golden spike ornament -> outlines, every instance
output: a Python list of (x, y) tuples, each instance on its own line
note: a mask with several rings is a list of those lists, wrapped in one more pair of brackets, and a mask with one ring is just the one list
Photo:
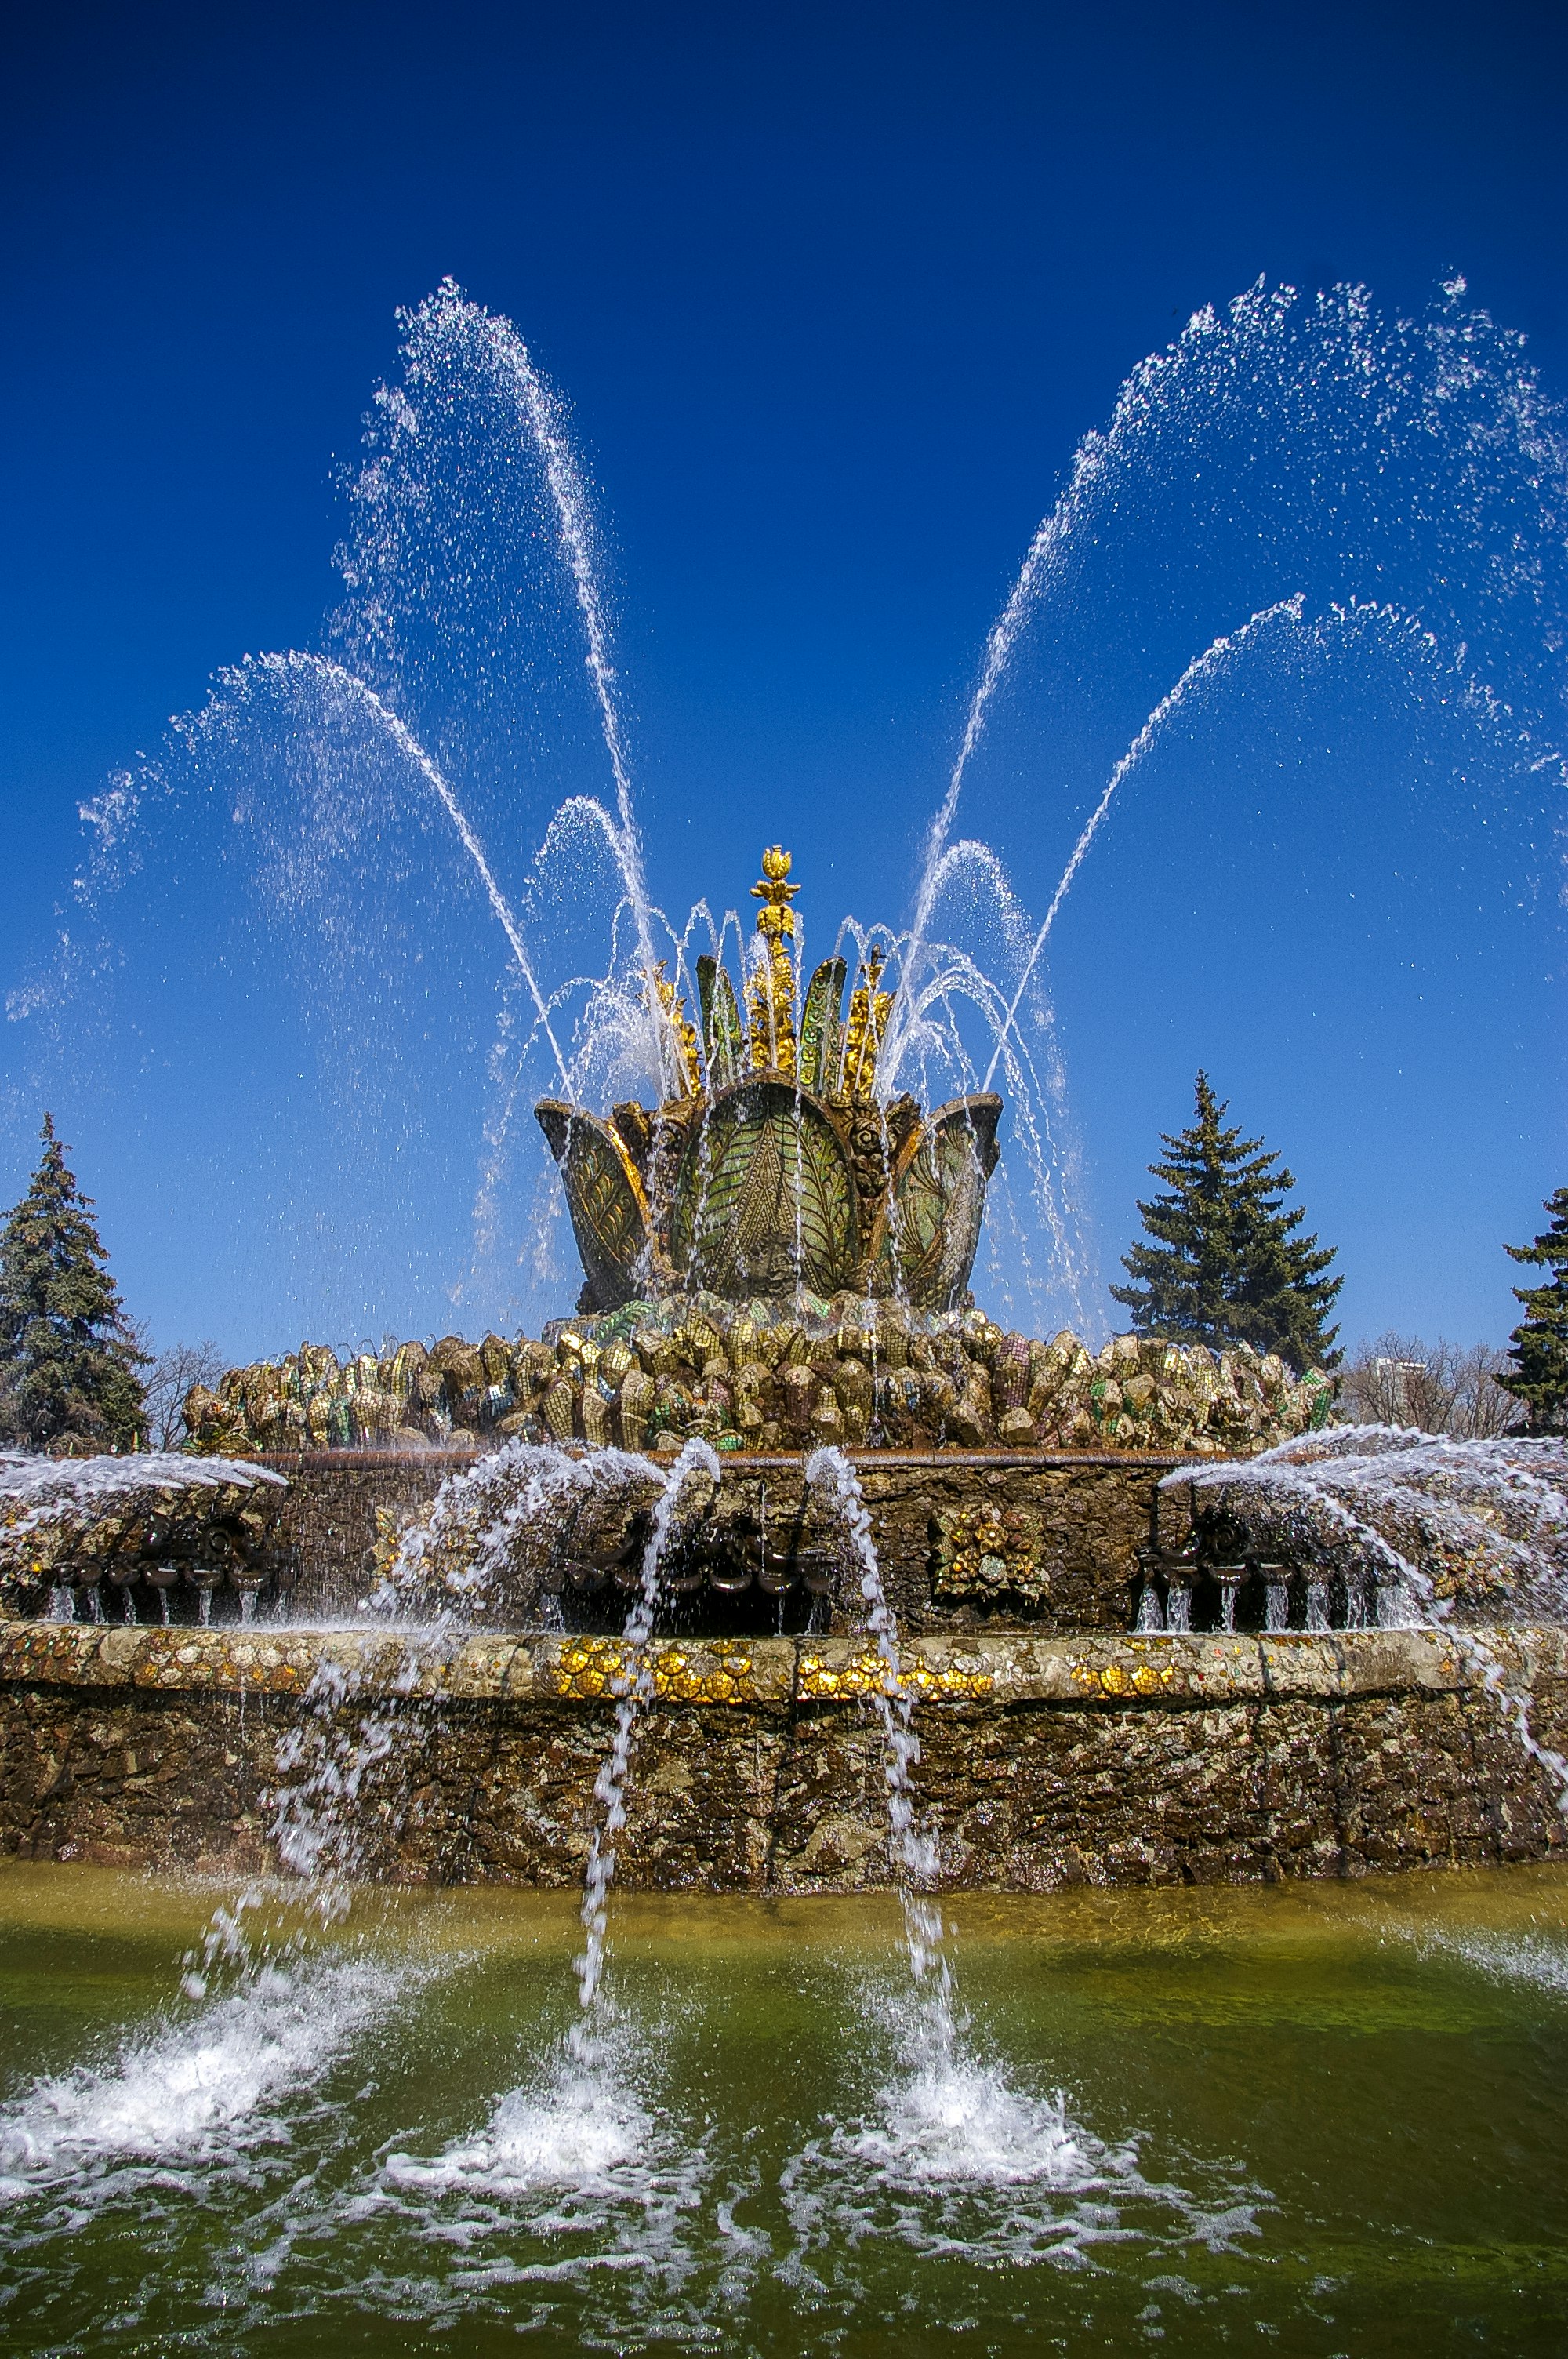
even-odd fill
[(792, 864), (791, 853), (775, 845), (762, 853), (763, 876), (751, 890), (762, 904), (756, 923), (764, 948), (748, 986), (751, 1064), (755, 1071), (771, 1069), (793, 1077), (796, 1065), (795, 980), (793, 953), (795, 918), (790, 904), (801, 888), (787, 882)]
[(665, 1022), (673, 1055), (678, 1094), (683, 1098), (693, 1098), (701, 1093), (702, 1081), (698, 1041), (696, 1028), (687, 1016), (685, 1000), (666, 973), (666, 962), (662, 960), (646, 974)]
[(846, 1027), (841, 1087), (844, 1097), (865, 1102), (872, 1098), (878, 1054), (892, 1006), (893, 995), (877, 989), (887, 962), (874, 946), (861, 965), (850, 1003)]

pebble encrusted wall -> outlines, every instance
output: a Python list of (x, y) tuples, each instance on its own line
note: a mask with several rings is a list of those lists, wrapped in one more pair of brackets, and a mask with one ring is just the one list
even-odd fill
[[(1432, 1633), (1376, 1631), (1274, 1637), (928, 1637), (907, 1649), (908, 1674), (921, 1695), (919, 1806), (938, 1831), (950, 1888), (1043, 1889), (1062, 1882), (1249, 1881), (1542, 1857), (1565, 1843), (1552, 1792), (1446, 1640)], [(568, 1886), (579, 1880), (622, 1653), (617, 1641), (479, 1636), (428, 1658), (411, 1693), (394, 1692), (406, 1655), (387, 1636), (252, 1628), (203, 1631), (14, 1624), (0, 1628), (0, 1850), (21, 1856), (229, 1871), (265, 1867), (276, 1753), (324, 1655), (354, 1674), (344, 1723), (384, 1710), (395, 1717), (395, 1742), (362, 1796), (366, 1823), (388, 1826), (363, 1866), (381, 1877)], [(860, 1639), (809, 1637), (660, 1645), (654, 1651), (656, 1695), (638, 1734), (619, 1880), (643, 1888), (849, 1890), (889, 1884), (880, 1734), (867, 1697), (877, 1669)], [(1568, 1635), (1490, 1633), (1509, 1670), (1534, 1687), (1538, 1738), (1568, 1748)]]
[(439, 1444), (455, 1433), (676, 1451), (684, 1438), (702, 1433), (719, 1449), (772, 1452), (827, 1442), (849, 1446), (1175, 1451), (1184, 1456), (1245, 1457), (1325, 1421), (1335, 1384), (1321, 1369), (1297, 1375), (1278, 1357), (1241, 1345), (1221, 1352), (1156, 1337), (1114, 1336), (1096, 1353), (1068, 1330), (1049, 1343), (1000, 1330), (980, 1311), (918, 1312), (896, 1299), (873, 1303), (855, 1295), (739, 1306), (702, 1294), (552, 1324), (544, 1337), (404, 1343), (379, 1360), (368, 1353), (341, 1365), (330, 1347), (307, 1344), (280, 1361), (230, 1370), (215, 1392), (198, 1386), (186, 1399), (186, 1419), (200, 1447), (224, 1454), (350, 1446)]

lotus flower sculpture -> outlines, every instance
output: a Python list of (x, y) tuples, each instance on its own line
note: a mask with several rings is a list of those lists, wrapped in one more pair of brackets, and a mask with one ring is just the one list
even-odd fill
[(964, 1299), (977, 1247), (1003, 1102), (989, 1093), (959, 1097), (925, 1116), (913, 1096), (876, 1094), (877, 1062), (893, 996), (879, 988), (884, 963), (875, 949), (860, 963), (845, 1016), (846, 960), (835, 956), (817, 966), (802, 997), (797, 984), (790, 853), (775, 846), (763, 854), (756, 958), (740, 997), (725, 968), (711, 956), (697, 960), (700, 1029), (661, 966), (647, 979), (666, 1030), (676, 1089), (654, 1110), (633, 1102), (616, 1105), (608, 1120), (559, 1100), (542, 1100), (535, 1111), (560, 1171), (586, 1278), (579, 1311), (610, 1312), (631, 1301), (707, 1291), (732, 1302), (840, 1292), (903, 1299), (915, 1310), (950, 1310)]

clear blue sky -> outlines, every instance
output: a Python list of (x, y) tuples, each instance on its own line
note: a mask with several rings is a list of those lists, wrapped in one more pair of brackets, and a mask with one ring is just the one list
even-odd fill
[[(76, 807), (245, 651), (319, 645), (341, 513), (332, 484), (374, 384), (396, 371), (395, 313), (448, 274), (516, 324), (570, 404), (613, 562), (618, 647), (655, 893), (743, 902), (761, 842), (784, 835), (817, 911), (907, 918), (921, 835), (941, 795), (986, 632), (1086, 430), (1106, 420), (1130, 368), (1251, 283), (1363, 281), (1389, 314), (1419, 312), (1454, 270), (1495, 319), (1522, 332), (1549, 394), (1568, 392), (1563, 113), (1568, 18), (1545, 5), (1121, 8), (485, 9), (341, 6), (12, 12), (0, 102), (9, 335), (0, 776), (6, 825), (0, 904), (9, 983), (43, 958), (81, 856)], [(1195, 1065), (1290, 1158), (1314, 1226), (1341, 1249), (1347, 1340), (1386, 1325), (1499, 1338), (1513, 1321), (1501, 1237), (1532, 1234), (1544, 1193), (1566, 1181), (1562, 845), (1545, 787), (1517, 788), (1454, 736), (1382, 716), (1395, 690), (1370, 671), (1292, 701), (1260, 679), (1140, 776), (1098, 842), (1054, 937), (1051, 968), (1102, 1279), (1116, 1275), (1157, 1132), (1185, 1120)], [(1379, 582), (1325, 560), (1303, 585), (1184, 509), (1142, 519), (1030, 661), (963, 822), (993, 841), (1036, 918), (1116, 754), (1211, 632), (1296, 587), (1374, 597)], [(402, 1291), (372, 1253), (359, 1301), (313, 1320), (189, 1206), (180, 1164), (264, 1173), (276, 1144), (243, 1093), (165, 1093), (156, 1123), (61, 1083), (60, 1118), (131, 1304), (163, 1339), (207, 1331), (237, 1353), (324, 1332), (440, 1327), (441, 1257), (460, 1256), (480, 1147), (458, 1123), (427, 1169), (439, 1237)], [(39, 1111), (32, 1070), (13, 1055), (3, 1162), (7, 1201), (23, 1184)], [(192, 922), (218, 961), (235, 879), (217, 876)], [(518, 854), (531, 853), (549, 804), (517, 803)]]

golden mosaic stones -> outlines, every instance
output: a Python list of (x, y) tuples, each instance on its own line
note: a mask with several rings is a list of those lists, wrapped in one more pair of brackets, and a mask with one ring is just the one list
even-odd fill
[[(890, 1668), (873, 1647), (855, 1652), (802, 1649), (797, 1666), (797, 1690), (801, 1696), (815, 1701), (838, 1701), (899, 1691)], [(977, 1700), (991, 1694), (996, 1684), (994, 1675), (973, 1662), (961, 1660), (934, 1664), (917, 1651), (900, 1660), (902, 1687), (922, 1696), (956, 1700)]]
[(751, 1651), (743, 1647), (716, 1643), (687, 1647), (667, 1643), (650, 1647), (640, 1658), (635, 1649), (612, 1639), (585, 1638), (566, 1642), (557, 1652), (553, 1667), (554, 1691), (558, 1697), (583, 1700), (617, 1698), (629, 1692), (643, 1669), (656, 1700), (698, 1704), (738, 1704), (760, 1700)]
[(912, 1097), (879, 1102), (873, 1084), (894, 995), (879, 988), (885, 961), (873, 947), (863, 962), (843, 1020), (847, 962), (834, 957), (817, 966), (800, 1003), (789, 853), (776, 845), (763, 854), (756, 960), (744, 984), (745, 1016), (725, 970), (710, 956), (696, 961), (701, 1031), (686, 1021), (683, 1002), (661, 965), (647, 977), (676, 1075), (674, 1093), (656, 1109), (618, 1104), (610, 1122), (557, 1100), (543, 1100), (535, 1110), (560, 1170), (587, 1282), (580, 1308), (604, 1314), (633, 1300), (704, 1288), (732, 1303), (842, 1290), (943, 1310), (963, 1299), (978, 1245), (1001, 1100), (983, 1092), (941, 1107), (927, 1125)]
[(993, 1673), (970, 1661), (956, 1660), (937, 1665), (931, 1664), (923, 1654), (916, 1652), (902, 1666), (903, 1684), (924, 1697), (937, 1697), (948, 1700), (979, 1700), (991, 1694), (997, 1683)]
[(986, 1501), (979, 1506), (940, 1511), (933, 1519), (932, 1578), (935, 1593), (940, 1598), (993, 1600), (1011, 1597), (1039, 1604), (1050, 1594), (1050, 1573), (1040, 1561), (1042, 1519), (1031, 1510)]
[(1100, 1695), (1111, 1700), (1150, 1699), (1172, 1690), (1185, 1691), (1189, 1682), (1184, 1667), (1165, 1661), (1156, 1664), (1146, 1657), (1119, 1656), (1097, 1664), (1083, 1659), (1074, 1663), (1071, 1675), (1075, 1684), (1087, 1693)]

